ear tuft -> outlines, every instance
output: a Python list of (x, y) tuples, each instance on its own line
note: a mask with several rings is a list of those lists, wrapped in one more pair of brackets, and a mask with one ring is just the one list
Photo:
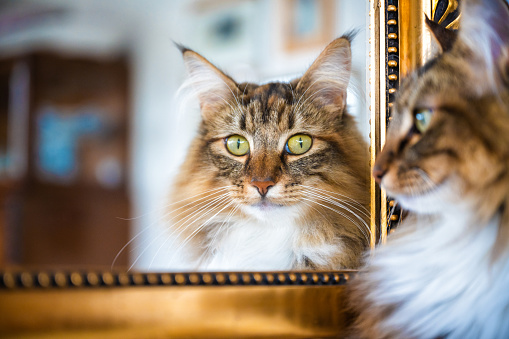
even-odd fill
[(234, 80), (222, 72), (201, 55), (181, 45), (177, 45), (183, 55), (185, 65), (189, 74), (188, 82), (195, 92), (199, 99), (202, 116), (206, 118), (226, 105), (230, 105), (234, 98), (238, 93), (238, 87)]
[(351, 68), (351, 63), (350, 36), (344, 36), (333, 41), (326, 47), (302, 77), (299, 81), (296, 90), (298, 92), (314, 101), (318, 100), (322, 105), (332, 105), (342, 109), (346, 106), (346, 92), (350, 78)]

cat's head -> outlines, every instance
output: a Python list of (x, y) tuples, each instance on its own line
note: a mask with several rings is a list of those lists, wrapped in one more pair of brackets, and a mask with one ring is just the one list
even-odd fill
[(492, 189), (507, 175), (509, 154), (509, 8), (503, 0), (464, 0), (458, 37), (448, 32), (444, 35), (436, 24), (430, 27), (445, 51), (403, 81), (392, 111), (393, 117), (389, 127), (386, 145), (376, 162), (373, 173), (378, 182), (407, 209), (422, 212), (438, 212), (463, 206), (470, 208), (474, 205), (491, 204), (486, 196), (499, 194)]
[[(182, 47), (184, 60), (190, 77), (190, 81), (200, 103), (202, 121), (199, 133), (192, 143), (184, 168), (189, 186), (196, 182), (195, 192), (224, 186), (233, 202), (253, 214), (276, 209), (286, 206), (293, 206), (316, 193), (306, 186), (330, 190), (338, 184), (347, 195), (349, 187), (365, 180), (366, 147), (351, 116), (346, 112), (346, 96), (351, 70), (350, 38), (342, 37), (329, 44), (302, 77), (289, 83), (275, 82), (259, 85), (248, 83), (238, 83), (194, 51)], [(354, 198), (359, 192), (353, 192)]]

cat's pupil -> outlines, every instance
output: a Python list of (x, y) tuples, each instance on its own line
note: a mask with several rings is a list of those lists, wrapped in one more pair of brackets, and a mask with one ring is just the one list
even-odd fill
[(241, 148), (240, 147), (240, 143), (241, 144), (240, 138), (238, 138), (237, 141), (237, 149)]
[(303, 142), (301, 137), (300, 136), (299, 141), (300, 147), (303, 148)]

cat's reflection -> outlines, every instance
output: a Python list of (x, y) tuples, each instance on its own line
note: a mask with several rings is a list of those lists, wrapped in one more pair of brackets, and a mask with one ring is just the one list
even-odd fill
[(437, 24), (431, 23), (431, 28), (444, 52), (403, 81), (393, 107), (393, 115), (385, 146), (375, 163), (373, 174), (382, 187), (412, 213), (388, 239), (387, 243), (376, 250), (368, 265), (352, 283), (351, 304), (359, 313), (356, 338), (390, 339), (399, 338), (509, 338), (509, 46), (509, 7), (505, 0), (462, 0), (460, 33), (449, 32)]
[(172, 246), (192, 257), (195, 263), (192, 269), (221, 270), (352, 269), (359, 265), (362, 252), (370, 242), (368, 219), (369, 190), (368, 185), (368, 148), (360, 133), (352, 116), (346, 111), (346, 96), (351, 70), (350, 36), (344, 36), (330, 43), (301, 78), (288, 83), (273, 82), (261, 85), (236, 82), (194, 51), (181, 48), (189, 76), (189, 84), (195, 91), (200, 104), (202, 120), (198, 134), (193, 141), (178, 177), (174, 191), (171, 215), (172, 235), (178, 239)]

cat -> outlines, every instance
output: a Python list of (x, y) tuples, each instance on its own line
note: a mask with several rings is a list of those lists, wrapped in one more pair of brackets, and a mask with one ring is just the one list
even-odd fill
[(347, 113), (346, 96), (351, 70), (351, 35), (345, 35), (329, 44), (301, 77), (290, 82), (274, 82), (258, 85), (251, 83), (238, 83), (193, 50), (180, 46), (189, 77), (188, 81), (199, 101), (202, 121), (177, 177), (172, 195), (172, 234), (178, 239), (175, 248), (184, 250), (192, 259), (195, 270), (252, 270), (337, 269), (358, 267), (364, 250), (369, 245), (369, 229), (368, 225), (369, 187), (368, 147), (357, 128), (354, 118)]
[(378, 247), (350, 285), (349, 301), (357, 315), (354, 338), (509, 338), (509, 8), (503, 0), (462, 0), (460, 28), (455, 38), (450, 32), (440, 32), (437, 24), (431, 27), (444, 52), (403, 81), (393, 107), (393, 118), (389, 127), (386, 145), (374, 164), (373, 175), (383, 188), (411, 213), (389, 238), (386, 244)]

